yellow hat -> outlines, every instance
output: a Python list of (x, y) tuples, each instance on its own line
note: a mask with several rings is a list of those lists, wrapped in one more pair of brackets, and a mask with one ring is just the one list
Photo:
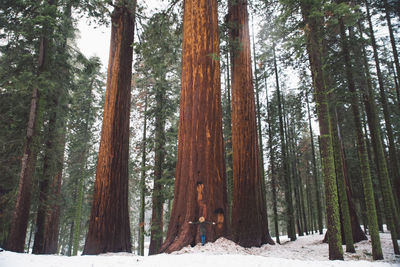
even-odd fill
[(200, 217), (199, 220), (199, 222), (204, 222), (205, 220), (205, 218), (204, 217)]

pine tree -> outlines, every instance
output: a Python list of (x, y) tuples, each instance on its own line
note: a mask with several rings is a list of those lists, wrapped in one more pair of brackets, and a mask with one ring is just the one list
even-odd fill
[(328, 91), (324, 79), (324, 75), (322, 51), (322, 24), (321, 17), (315, 15), (315, 13), (320, 11), (321, 5), (320, 1), (314, 3), (306, 0), (301, 0), (300, 5), (304, 21), (307, 26), (305, 33), (307, 43), (307, 47), (315, 91), (315, 96), (321, 137), (320, 148), (325, 188), (329, 248), (329, 260), (343, 259), (343, 253), (341, 243), (337, 192), (336, 187), (336, 177), (334, 171), (334, 161), (333, 156), (328, 101), (327, 95)]
[[(38, 114), (41, 93), (45, 91), (45, 88), (39, 88), (39, 85), (34, 85), (32, 92), (26, 138), (24, 152), (22, 158), (16, 206), (14, 212), (12, 221), (10, 225), (10, 232), (6, 246), (6, 249), (18, 252), (23, 252), (29, 215), (31, 195), (32, 185), (32, 178), (37, 155), (37, 149), (35, 146), (39, 124), (41, 120), (41, 113)], [(39, 26), (42, 28), (39, 39), (40, 43), (39, 48), (36, 74), (38, 78), (44, 77), (49, 70), (50, 61), (52, 33), (54, 32), (54, 29), (44, 22), (44, 24)], [(55, 6), (55, 1), (49, 0), (40, 10), (44, 13), (35, 15), (39, 16), (43, 16), (49, 21), (56, 19)]]

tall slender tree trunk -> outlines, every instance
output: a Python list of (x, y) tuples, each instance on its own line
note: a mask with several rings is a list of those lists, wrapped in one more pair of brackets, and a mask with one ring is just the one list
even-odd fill
[[(391, 121), (388, 107), (384, 85), (383, 78), (381, 71), (375, 36), (369, 9), (369, 5), (368, 0), (365, 0), (366, 7), (367, 13), (367, 18), (369, 26), (371, 44), (373, 49), (375, 64), (378, 80), (380, 94), (380, 98), (382, 105), (385, 124), (387, 135), (389, 142), (389, 157), (391, 173), (393, 174), (393, 179), (397, 194), (399, 200), (400, 198), (400, 169), (399, 169), (397, 153), (395, 147), (394, 139)], [(393, 197), (392, 195), (392, 209), (395, 209)], [(397, 220), (399, 218), (394, 218)]]
[(84, 183), (86, 174), (88, 153), (89, 131), (89, 123), (91, 113), (92, 105), (92, 92), (93, 80), (92, 80), (88, 89), (87, 94), (87, 99), (89, 103), (87, 103), (85, 114), (86, 114), (84, 129), (83, 134), (84, 146), (80, 156), (80, 176), (78, 179), (77, 190), (77, 196), (75, 200), (75, 209), (73, 225), (72, 230), (73, 234), (72, 235), (72, 255), (76, 256), (79, 248), (79, 244), (81, 232), (81, 226), (82, 208), (84, 193)]
[(226, 106), (226, 123), (224, 127), (226, 130), (224, 134), (224, 138), (226, 139), (225, 143), (226, 159), (226, 169), (227, 191), (228, 195), (227, 197), (228, 201), (229, 217), (229, 223), (231, 223), (232, 208), (233, 196), (232, 198), (233, 190), (233, 183), (232, 148), (232, 130), (231, 107), (231, 92), (230, 73), (230, 69), (229, 52), (227, 52), (226, 57), (227, 58), (226, 65), (226, 94), (227, 101)]
[(147, 136), (147, 115), (148, 97), (146, 92), (145, 98), (145, 102), (143, 124), (142, 150), (141, 174), (140, 187), (140, 200), (139, 235), (139, 255), (144, 256), (144, 245), (145, 213), (145, 205), (146, 183), (146, 158)]
[[(149, 251), (149, 255), (158, 254), (161, 248), (163, 237), (163, 205), (164, 201), (163, 196), (163, 187), (161, 180), (163, 176), (165, 148), (166, 139), (165, 136), (165, 118), (164, 114), (165, 110), (165, 89), (161, 85), (157, 85), (155, 97), (156, 102), (155, 119), (155, 148), (154, 171), (154, 181), (152, 205), (151, 237)], [(164, 84), (167, 82), (163, 80), (162, 83)]]
[[(309, 233), (309, 225), (307, 221), (306, 211), (306, 207), (304, 197), (304, 186), (302, 176), (298, 167), (296, 167), (298, 180), (299, 180), (299, 185), (300, 203), (304, 230), (307, 236)], [(296, 166), (300, 166), (299, 161), (299, 159), (296, 154)]]
[[(50, 188), (51, 181), (55, 173), (56, 153), (54, 153), (57, 141), (55, 135), (56, 135), (57, 127), (56, 122), (57, 118), (57, 111), (51, 111), (48, 127), (47, 142), (46, 142), (43, 168), (43, 172), (39, 184), (39, 202), (37, 214), (36, 219), (36, 229), (32, 253), (35, 254), (46, 254), (45, 249), (45, 235), (46, 219), (49, 205)], [(54, 95), (48, 102), (54, 102), (49, 108), (54, 110), (58, 103), (58, 97)]]
[(129, 222), (128, 195), (129, 128), (130, 98), (132, 71), (132, 63), (134, 28), (136, 1), (121, 1), (116, 2), (111, 18), (112, 22), (110, 52), (107, 79), (106, 95), (100, 144), (96, 173), (96, 178), (88, 233), (85, 244), (83, 254), (97, 254), (109, 252), (131, 252), (131, 243)]
[(391, 189), (387, 166), (380, 134), (379, 126), (375, 104), (373, 99), (374, 95), (372, 87), (372, 83), (364, 45), (363, 50), (364, 67), (366, 75), (366, 85), (364, 81), (363, 92), (363, 99), (369, 127), (371, 135), (371, 140), (374, 151), (376, 157), (378, 174), (382, 193), (386, 222), (391, 231), (392, 241), (395, 253), (398, 254), (400, 253), (397, 241), (397, 233), (395, 225), (395, 221), (393, 216), (394, 206), (393, 194)]
[(293, 131), (292, 127), (295, 127), (288, 123), (288, 119), (284, 111), (284, 117), (287, 122), (285, 125), (286, 132), (287, 140), (288, 151), (287, 155), (290, 160), (290, 168), (293, 185), (294, 196), (295, 198), (296, 220), (297, 227), (299, 236), (304, 236), (304, 227), (302, 217), (301, 203), (301, 199), (299, 190), (300, 184), (298, 179), (296, 162), (295, 145), (295, 141), (293, 137)]
[(312, 128), (310, 110), (308, 98), (308, 93), (307, 91), (306, 99), (307, 105), (308, 119), (310, 136), (312, 155), (312, 170), (314, 182), (315, 195), (317, 207), (317, 212), (318, 226), (319, 234), (322, 235), (323, 233), (323, 225), (321, 201), (320, 193), (319, 191), (320, 185), (318, 177), (316, 159), (314, 141), (314, 136)]
[[(336, 100), (331, 101), (330, 112), (332, 135), (333, 147), (335, 162), (338, 192), (340, 208), (341, 220), (341, 226), (342, 240), (346, 245), (346, 252), (355, 253), (355, 251), (351, 224), (349, 208), (345, 184), (344, 171), (340, 146), (339, 141), (339, 134), (337, 117), (336, 112)], [(333, 96), (330, 97), (332, 100)]]
[[(394, 36), (393, 29), (391, 21), (391, 19), (389, 11), (388, 0), (383, 0), (384, 5), (385, 9), (385, 14), (387, 22), (388, 29), (391, 43), (394, 61), (395, 66), (397, 75), (397, 78), (395, 75), (395, 79), (397, 79), (397, 84), (399, 84), (400, 86), (400, 66), (398, 53), (396, 45), (396, 41)], [(398, 196), (400, 199), (400, 195)], [(400, 193), (399, 191), (398, 194), (400, 194)]]
[(278, 218), (277, 197), (277, 186), (275, 166), (275, 153), (273, 147), (273, 137), (271, 123), (272, 123), (270, 107), (269, 106), (268, 94), (267, 83), (267, 78), (265, 77), (266, 98), (267, 106), (267, 110), (268, 132), (268, 143), (270, 158), (270, 164), (271, 182), (271, 186), (273, 206), (273, 213), (275, 233), (276, 242), (280, 245), (279, 230)]
[(329, 252), (329, 260), (342, 260), (343, 256), (342, 243), (340, 233), (340, 229), (338, 201), (332, 144), (332, 139), (330, 125), (328, 98), (329, 91), (325, 84), (324, 75), (322, 49), (322, 37), (323, 25), (320, 17), (310, 14), (316, 10), (320, 10), (320, 3), (312, 3), (308, 1), (302, 0), (300, 5), (304, 21), (306, 25), (305, 31), (305, 35), (307, 43), (307, 47), (315, 91), (315, 97), (316, 101), (320, 132), (320, 148), (323, 173), (325, 184), (326, 208), (328, 232)]
[(280, 133), (281, 149), (281, 154), (282, 168), (280, 172), (280, 179), (284, 181), (285, 185), (285, 193), (287, 221), (287, 229), (288, 235), (291, 240), (292, 241), (296, 240), (295, 222), (294, 215), (294, 210), (293, 206), (291, 189), (289, 169), (290, 168), (288, 158), (286, 144), (284, 133), (283, 117), (282, 110), (281, 95), (280, 91), (279, 78), (276, 59), (275, 50), (275, 45), (273, 45), (274, 62), (274, 66), (276, 82), (276, 89), (278, 105), (279, 129)]
[[(378, 163), (374, 160), (379, 158), (378, 157), (375, 152), (373, 157), (372, 154), (372, 145), (368, 136), (367, 123), (365, 123), (368, 119), (364, 119), (364, 124), (363, 122), (364, 130), (364, 134), (366, 142), (368, 156), (370, 167), (371, 165), (371, 179), (372, 177), (374, 195), (377, 214), (378, 228), (380, 232), (384, 232), (383, 225), (383, 220), (382, 222), (383, 216), (382, 212), (383, 210), (382, 206), (380, 203), (380, 197), (379, 192), (381, 192), (380, 188), (379, 187), (378, 177), (379, 173), (378, 168)], [(373, 176), (372, 166), (374, 166), (374, 162), (375, 164), (374, 174)], [(365, 110), (364, 113), (365, 115)]]
[[(363, 136), (361, 118), (358, 103), (357, 94), (354, 81), (352, 68), (347, 40), (344, 23), (341, 17), (339, 21), (341, 39), (342, 51), (344, 58), (345, 68), (348, 87), (351, 94), (351, 104), (353, 115), (355, 130), (357, 137), (357, 146), (360, 163), (361, 173), (364, 183), (364, 194), (367, 211), (368, 223), (372, 242), (373, 258), (376, 259), (383, 258), (381, 249), (379, 235), (377, 222), (375, 202), (373, 193), (372, 182), (367, 152), (366, 149), (365, 140)], [(366, 184), (370, 184), (367, 189)]]
[(16, 206), (14, 211), (12, 220), (10, 226), (11, 226), (10, 231), (5, 248), (8, 250), (16, 252), (24, 252), (24, 248), (29, 215), (31, 197), (32, 185), (32, 179), (34, 172), (34, 167), (36, 160), (37, 149), (35, 147), (35, 142), (38, 125), (38, 120), (39, 92), (38, 88), (34, 87), (32, 94), (27, 131), (25, 138), (25, 145), (21, 166)]
[[(40, 91), (38, 87), (34, 86), (32, 93), (27, 130), (25, 138), (25, 145), (23, 155), (21, 161), (21, 169), (19, 177), (19, 181), (16, 205), (15, 208), (10, 226), (10, 231), (5, 248), (8, 250), (18, 252), (23, 252), (24, 250), (25, 241), (30, 208), (32, 185), (32, 179), (38, 151), (36, 141), (37, 132), (39, 127), (39, 123), (41, 119), (41, 114), (38, 114), (40, 102)], [(37, 76), (39, 77), (48, 70), (49, 60), (49, 48), (48, 27), (44, 26), (42, 34), (40, 38), (39, 45), (38, 57)], [(51, 5), (53, 1), (49, 0), (49, 4)]]
[(248, 20), (247, 2), (243, 0), (228, 3), (228, 20), (232, 26), (230, 30), (230, 38), (233, 44), (238, 45), (231, 47), (232, 59), (232, 113), (233, 175), (234, 184), (232, 222), (233, 240), (240, 245), (245, 247), (260, 246), (267, 243), (275, 244), (269, 234), (265, 202), (265, 196), (262, 186), (262, 176), (260, 172), (260, 156), (258, 144), (256, 117), (256, 111), (252, 79), (250, 40)]
[(58, 250), (59, 230), (59, 223), (61, 208), (61, 188), (63, 168), (64, 160), (65, 138), (65, 131), (62, 137), (61, 143), (62, 153), (60, 156), (57, 168), (58, 171), (52, 182), (51, 188), (52, 202), (49, 208), (49, 212), (46, 217), (46, 223), (44, 241), (45, 247), (44, 252), (47, 254), (57, 254)]
[(399, 89), (400, 84), (397, 82), (396, 75), (399, 75), (400, 77), (400, 74), (397, 74), (397, 73), (394, 67), (393, 66), (394, 63), (393, 62), (389, 64), (392, 66), (389, 66), (389, 70), (392, 72), (394, 80), (395, 86), (396, 95), (397, 99), (397, 102), (399, 110), (400, 112), (400, 87)]
[(339, 115), (335, 110), (337, 121), (337, 133), (339, 145), (341, 159), (343, 171), (344, 179), (344, 183), (348, 204), (350, 218), (352, 231), (353, 242), (356, 243), (368, 239), (366, 235), (362, 230), (359, 221), (358, 216), (356, 212), (354, 204), (352, 200), (353, 199), (352, 194), (353, 196), (350, 186), (349, 176), (347, 170), (346, 155), (343, 143), (340, 125), (341, 120)]
[(197, 227), (188, 223), (190, 221), (197, 221), (202, 215), (208, 221), (216, 222), (216, 226), (207, 225), (207, 241), (214, 241), (218, 238), (227, 235), (228, 227), (227, 200), (222, 129), (222, 116), (220, 82), (220, 68), (219, 61), (214, 58), (219, 56), (219, 42), (217, 8), (217, 1), (196, 0), (185, 0), (184, 5), (182, 64), (180, 112), (178, 140), (178, 155), (176, 173), (174, 199), (167, 235), (160, 252), (165, 252), (169, 253), (188, 245), (194, 245), (201, 240)]

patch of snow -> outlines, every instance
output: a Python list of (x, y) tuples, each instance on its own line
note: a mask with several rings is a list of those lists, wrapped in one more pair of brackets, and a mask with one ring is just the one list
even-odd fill
[(328, 244), (322, 243), (323, 235), (318, 234), (300, 237), (292, 243), (285, 237), (281, 237), (281, 245), (265, 245), (259, 248), (244, 248), (222, 237), (213, 243), (206, 243), (204, 247), (199, 244), (193, 247), (189, 246), (171, 254), (163, 254), (146, 257), (142, 257), (127, 253), (109, 253), (96, 256), (78, 256), (72, 257), (49, 255), (41, 255), (23, 254), (6, 251), (0, 252), (0, 267), (107, 267), (160, 267), (201, 267), (225, 266), (234, 267), (259, 267), (263, 266), (290, 267), (318, 267), (322, 266), (337, 267), (341, 266), (354, 267), (388, 267), (400, 266), (400, 258), (394, 255), (389, 233), (380, 233), (385, 260), (381, 261), (372, 261), (370, 241), (364, 241), (355, 244), (357, 253), (345, 253), (345, 261), (328, 261)]

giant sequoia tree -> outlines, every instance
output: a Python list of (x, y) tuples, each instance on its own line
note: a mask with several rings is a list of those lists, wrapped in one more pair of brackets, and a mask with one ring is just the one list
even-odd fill
[(220, 82), (220, 66), (217, 58), (219, 54), (219, 42), (217, 12), (217, 1), (195, 0), (184, 0), (184, 15), (181, 89), (178, 143), (178, 158), (176, 170), (174, 201), (167, 236), (161, 248), (161, 252), (172, 252), (190, 244), (194, 244), (200, 240), (198, 228), (188, 223), (190, 221), (197, 221), (199, 217), (204, 216), (206, 220), (216, 222), (216, 226), (207, 226), (207, 241), (213, 241), (217, 238), (227, 234), (227, 202), (223, 143), (222, 132), (222, 120)]
[(129, 134), (130, 96), (131, 85), (134, 24), (136, 0), (121, 0), (114, 3), (114, 10), (112, 14), (112, 25), (110, 51), (105, 102), (101, 138), (98, 158), (94, 193), (88, 233), (83, 254), (95, 254), (111, 252), (131, 251), (131, 246), (128, 207), (128, 156)]
[(231, 25), (230, 35), (232, 59), (232, 134), (233, 156), (233, 203), (232, 220), (233, 240), (239, 244), (246, 247), (257, 246), (267, 243), (274, 244), (269, 234), (266, 210), (265, 196), (263, 190), (260, 169), (260, 163), (257, 134), (256, 113), (255, 101), (253, 89), (251, 63), (249, 30), (248, 19), (247, 2), (241, 0), (237, 1), (231, 1), (229, 5), (229, 12), (227, 18)]

